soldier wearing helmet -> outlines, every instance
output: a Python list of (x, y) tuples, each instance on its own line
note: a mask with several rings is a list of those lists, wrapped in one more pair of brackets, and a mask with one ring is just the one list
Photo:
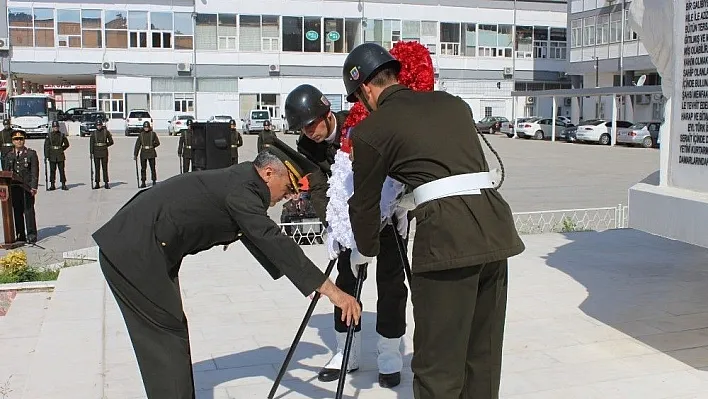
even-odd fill
[(156, 170), (156, 160), (157, 154), (156, 149), (160, 144), (157, 134), (153, 131), (149, 122), (145, 121), (143, 124), (143, 129), (139, 134), (134, 147), (134, 160), (137, 160), (138, 155), (140, 155), (140, 162), (141, 168), (140, 172), (141, 178), (141, 183), (140, 188), (145, 188), (146, 186), (147, 164), (149, 163), (151, 171), (152, 182), (153, 186), (156, 184), (157, 177)]
[[(238, 148), (242, 146), (243, 144), (241, 133), (238, 131), (236, 123), (234, 119), (231, 119), (229, 123), (230, 123), (231, 137), (231, 156), (232, 164), (238, 164), (239, 160)], [(264, 125), (264, 130), (265, 128), (266, 122), (270, 122), (265, 120)]]
[[(507, 259), (524, 251), (525, 247), (516, 230), (510, 207), (497, 190), (499, 181), (489, 169), (470, 108), (462, 98), (440, 91), (414, 91), (398, 82), (401, 65), (383, 48), (373, 42), (355, 47), (346, 58), (342, 73), (348, 101), (360, 101), (372, 112), (357, 127), (351, 138), (354, 193), (348, 201), (351, 226), (358, 251), (368, 260), (383, 251), (377, 240), (381, 211), (378, 199), (373, 194), (381, 192), (387, 175), (412, 189), (415, 200), (408, 208), (417, 222), (412, 262), (411, 294), (415, 326), (414, 351), (412, 362), (414, 399), (471, 397), (498, 398), (508, 279)], [(425, 49), (419, 57), (431, 70), (433, 62)]]
[(95, 172), (95, 182), (94, 189), (100, 189), (100, 181), (101, 169), (103, 172), (104, 188), (110, 190), (108, 172), (108, 148), (114, 144), (111, 133), (108, 130), (104, 125), (103, 120), (99, 117), (96, 122), (96, 130), (90, 134), (90, 155), (93, 159)]
[(6, 155), (13, 149), (12, 136), (13, 130), (11, 127), (11, 123), (9, 118), (3, 119), (3, 128), (0, 132), (0, 155), (4, 161)]
[(65, 162), (66, 158), (65, 151), (69, 146), (69, 142), (67, 136), (60, 131), (59, 122), (55, 120), (51, 124), (51, 130), (44, 142), (44, 157), (49, 161), (50, 169), (50, 185), (49, 190), (55, 190), (56, 170), (59, 169), (61, 188), (63, 190), (69, 190), (66, 185)]
[(186, 123), (187, 129), (181, 131), (181, 133), (178, 144), (178, 154), (182, 159), (182, 173), (186, 173), (190, 171), (191, 162), (192, 158), (192, 142), (193, 132), (192, 123), (193, 123), (192, 119), (187, 119)]

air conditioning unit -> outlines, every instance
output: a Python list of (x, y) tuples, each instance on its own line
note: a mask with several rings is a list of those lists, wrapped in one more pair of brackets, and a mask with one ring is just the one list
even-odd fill
[(567, 108), (568, 107), (572, 106), (572, 98), (565, 98), (564, 100), (564, 104)]
[(109, 61), (104, 61), (101, 66), (101, 70), (105, 72), (114, 72), (116, 71), (116, 67), (115, 62)]
[(504, 75), (507, 76), (512, 76), (513, 74), (513, 67), (504, 67)]
[(181, 62), (177, 64), (177, 68), (178, 72), (190, 72), (191, 70), (191, 64), (187, 62)]
[(279, 73), (280, 71), (280, 65), (276, 64), (273, 64), (269, 65), (269, 72), (272, 73)]
[(9, 50), (9, 39), (7, 38), (0, 38), (0, 50)]
[(534, 104), (535, 102), (535, 97), (527, 97), (526, 100), (526, 104)]

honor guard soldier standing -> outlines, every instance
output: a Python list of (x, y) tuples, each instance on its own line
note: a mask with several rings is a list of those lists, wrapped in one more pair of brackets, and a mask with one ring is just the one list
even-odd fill
[(100, 189), (100, 173), (102, 169), (105, 189), (110, 189), (108, 173), (108, 147), (114, 144), (111, 133), (108, 130), (104, 125), (102, 120), (98, 119), (96, 123), (96, 131), (92, 132), (90, 136), (90, 154), (93, 159), (95, 172), (95, 184), (94, 189)]
[(414, 350), (411, 366), (414, 374), (413, 391), (415, 399), (497, 399), (499, 390), (508, 280), (506, 259), (521, 253), (525, 248), (516, 230), (510, 207), (497, 190), (499, 180), (489, 169), (469, 106), (460, 98), (441, 91), (417, 92), (397, 83), (400, 64), (388, 51), (373, 42), (355, 47), (344, 61), (343, 78), (349, 102), (361, 101), (371, 112), (351, 133), (354, 190), (349, 202), (350, 217), (357, 248), (364, 257), (379, 255), (380, 193), (387, 175), (413, 189), (414, 202), (412, 216), (416, 218), (417, 226), (413, 250), (411, 292), (415, 325)]
[(140, 191), (103, 226), (92, 235), (99, 248), (99, 263), (109, 286), (117, 301), (131, 339), (148, 399), (195, 399), (195, 392), (187, 317), (184, 312), (179, 285), (179, 271), (184, 257), (217, 246), (240, 241), (274, 280), (286, 276), (304, 297), (317, 291), (344, 309), (343, 318), (347, 324), (359, 321), (361, 310), (355, 299), (340, 290), (307, 258), (302, 250), (267, 214), (267, 210), (282, 200), (299, 192), (299, 177), (307, 175), (308, 169), (293, 149), (270, 147), (258, 155), (253, 162), (244, 162), (230, 167), (182, 174), (166, 180), (158, 187)]
[(190, 171), (190, 167), (192, 155), (192, 120), (188, 119), (186, 123), (187, 129), (182, 131), (179, 139), (178, 146), (178, 156), (182, 157), (182, 172), (186, 173)]
[[(342, 111), (335, 113), (331, 111), (330, 103), (320, 90), (308, 84), (304, 84), (294, 89), (288, 96), (285, 103), (285, 116), (290, 129), (302, 132), (297, 144), (297, 150), (321, 168), (308, 177), (310, 198), (316, 213), (322, 222), (326, 225), (328, 179), (331, 175), (330, 167), (334, 162), (335, 155), (340, 146), (340, 137), (348, 112)], [(392, 225), (387, 225), (382, 231), (379, 237), (382, 250), (378, 257), (376, 269), (376, 278), (378, 294), (376, 331), (379, 335), (377, 345), (379, 376), (379, 384), (383, 387), (394, 387), (400, 384), (402, 364), (401, 337), (405, 334), (407, 291), (403, 266), (398, 249), (395, 235), (396, 231)], [(323, 382), (336, 381), (340, 375), (347, 330), (347, 326), (341, 322), (341, 309), (334, 308), (334, 326), (336, 334), (337, 347), (335, 355), (319, 372), (318, 379)], [(338, 275), (336, 281), (336, 286), (353, 296), (356, 290), (356, 279), (351, 268), (351, 250), (346, 250), (339, 255), (337, 263)], [(357, 325), (348, 366), (349, 371), (358, 370), (361, 350), (361, 325)]]
[[(242, 146), (243, 142), (242, 137), (236, 126), (236, 121), (232, 119), (230, 120), (231, 138), (231, 156), (232, 164), (238, 164), (238, 159), (239, 155), (238, 152), (238, 148)], [(265, 122), (264, 125), (265, 128)]]
[(13, 211), (14, 215), (15, 229), (17, 236), (17, 241), (23, 241), (33, 244), (37, 242), (37, 229), (34, 205), (37, 192), (39, 176), (39, 160), (36, 151), (29, 148), (25, 147), (25, 133), (18, 131), (13, 134), (12, 139), (14, 147), (11, 151), (7, 153), (3, 163), (3, 170), (7, 171), (11, 171), (19, 175), (22, 182), (31, 188), (30, 192), (26, 191), (22, 186), (12, 186), (11, 191), (11, 195), (13, 199)]
[(145, 121), (143, 124), (143, 130), (139, 135), (136, 141), (134, 151), (134, 159), (135, 161), (140, 154), (141, 174), (141, 183), (140, 188), (146, 188), (147, 165), (149, 161), (151, 171), (152, 183), (154, 187), (157, 179), (156, 172), (156, 160), (157, 154), (156, 149), (160, 144), (157, 134), (152, 129), (149, 122)]
[(52, 129), (45, 140), (44, 147), (44, 158), (49, 160), (50, 168), (50, 185), (49, 190), (55, 190), (56, 170), (59, 169), (61, 188), (63, 190), (69, 190), (66, 185), (65, 162), (65, 151), (69, 146), (68, 138), (60, 131), (58, 121), (52, 121), (51, 125)]
[(11, 128), (11, 124), (10, 119), (3, 119), (3, 128), (0, 132), (0, 154), (3, 163), (6, 156), (14, 147), (12, 140), (12, 135), (13, 129)]

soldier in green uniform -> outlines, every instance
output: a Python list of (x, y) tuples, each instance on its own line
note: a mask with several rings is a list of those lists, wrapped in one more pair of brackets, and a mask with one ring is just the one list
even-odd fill
[(344, 62), (343, 78), (349, 102), (360, 101), (373, 112), (352, 131), (353, 178), (354, 192), (349, 201), (351, 223), (358, 250), (367, 258), (379, 254), (380, 195), (385, 178), (389, 176), (412, 188), (414, 200), (412, 215), (418, 221), (413, 250), (411, 292), (415, 325), (414, 350), (411, 366), (414, 374), (413, 391), (415, 399), (495, 399), (499, 397), (499, 389), (508, 279), (507, 274), (507, 259), (521, 253), (525, 248), (516, 230), (510, 207), (495, 188), (497, 177), (490, 172), (469, 106), (460, 98), (441, 91), (417, 92), (397, 83), (400, 64), (382, 47), (374, 43), (365, 43), (353, 49)]
[[(310, 84), (304, 84), (295, 88), (287, 97), (284, 108), (289, 128), (302, 133), (297, 143), (297, 150), (320, 167), (308, 177), (311, 202), (319, 219), (327, 226), (326, 208), (329, 200), (327, 193), (331, 168), (340, 145), (342, 130), (349, 111), (332, 112), (330, 103), (320, 90)], [(408, 290), (405, 285), (404, 267), (401, 261), (396, 240), (396, 229), (391, 225), (387, 225), (381, 232), (379, 237), (382, 249), (379, 255), (376, 270), (376, 280), (378, 296), (376, 326), (377, 336), (377, 362), (379, 370), (378, 382), (381, 387), (390, 388), (400, 384), (402, 365), (401, 341), (406, 329), (406, 307)], [(334, 327), (336, 335), (337, 348), (333, 358), (319, 371), (318, 380), (325, 382), (339, 380), (347, 331), (347, 326), (340, 322), (341, 309), (334, 308)], [(338, 255), (336, 286), (353, 296), (356, 290), (356, 279), (351, 268), (351, 249)], [(361, 325), (357, 325), (348, 364), (348, 371), (359, 369), (361, 348)]]
[(13, 129), (11, 128), (11, 124), (10, 119), (3, 119), (3, 128), (0, 132), (0, 155), (3, 162), (4, 162), (6, 155), (14, 148), (12, 138)]
[(48, 135), (44, 143), (44, 158), (49, 160), (50, 168), (50, 185), (49, 190), (55, 190), (56, 170), (59, 169), (61, 188), (63, 190), (69, 190), (66, 185), (65, 162), (65, 151), (69, 146), (68, 138), (59, 129), (59, 125), (58, 121), (51, 121), (52, 130)]
[(11, 195), (13, 199), (13, 210), (15, 227), (15, 231), (17, 235), (17, 241), (23, 241), (33, 244), (37, 242), (37, 229), (34, 205), (37, 192), (39, 177), (39, 162), (37, 152), (25, 146), (25, 134), (21, 131), (16, 131), (12, 137), (13, 145), (13, 149), (8, 152), (3, 163), (3, 170), (8, 171), (12, 171), (20, 176), (21, 181), (32, 189), (28, 192), (22, 186), (11, 186)]
[(182, 159), (182, 172), (186, 173), (190, 171), (192, 144), (192, 120), (188, 119), (186, 123), (187, 129), (182, 131), (180, 137), (178, 145), (178, 154)]
[(96, 131), (92, 132), (90, 136), (90, 155), (93, 159), (95, 172), (95, 184), (94, 189), (100, 189), (100, 172), (103, 171), (103, 178), (105, 185), (105, 189), (110, 189), (108, 173), (108, 147), (114, 144), (111, 133), (108, 130), (104, 125), (102, 120), (98, 119), (96, 123)]
[(139, 135), (136, 141), (134, 151), (134, 159), (135, 161), (140, 154), (141, 172), (141, 183), (140, 188), (146, 188), (145, 180), (146, 182), (147, 167), (148, 161), (150, 166), (153, 187), (156, 183), (157, 178), (156, 173), (156, 160), (157, 154), (156, 149), (160, 144), (157, 134), (152, 129), (149, 122), (146, 120), (143, 124), (143, 130)]
[(243, 142), (242, 137), (236, 126), (236, 123), (234, 119), (230, 120), (231, 138), (231, 156), (232, 164), (238, 164), (238, 160), (239, 156), (238, 152), (238, 148), (242, 146)]

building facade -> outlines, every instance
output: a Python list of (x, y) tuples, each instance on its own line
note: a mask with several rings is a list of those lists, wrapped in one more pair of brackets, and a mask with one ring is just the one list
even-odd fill
[[(251, 109), (267, 109), (277, 125), (283, 121), (282, 105), (288, 92), (305, 81), (320, 88), (330, 99), (335, 109), (346, 108), (341, 68), (347, 53), (362, 42), (375, 42), (389, 48), (397, 41), (418, 41), (428, 47), (436, 64), (437, 87), (462, 97), (471, 105), (475, 117), (550, 114), (550, 107), (524, 98), (513, 104), (510, 95), (513, 87), (526, 91), (571, 87), (564, 73), (568, 63), (567, 6), (566, 0), (337, 0), (215, 0), (207, 2), (188, 0), (149, 0), (143, 3), (113, 4), (103, 1), (83, 3), (6, 0), (7, 14), (0, 23), (0, 32), (8, 32), (11, 62), (3, 61), (3, 71), (23, 80), (41, 84), (96, 84), (95, 106), (117, 121), (125, 118), (131, 109), (149, 109), (159, 129), (176, 113), (189, 113), (201, 120), (214, 115), (228, 115), (244, 120)], [(569, 114), (564, 107), (560, 115)]]
[[(587, 88), (638, 85), (661, 85), (661, 79), (638, 35), (632, 29), (628, 21), (631, 0), (570, 0), (568, 6), (568, 21), (570, 45), (569, 67), (567, 73), (577, 77), (574, 81), (574, 88)], [(623, 96), (618, 98), (617, 105), (618, 119), (636, 122), (652, 120), (662, 121), (665, 98), (659, 94), (649, 95)], [(604, 97), (598, 98), (583, 98), (579, 116), (585, 120), (597, 118), (608, 119), (612, 116), (612, 97)]]

